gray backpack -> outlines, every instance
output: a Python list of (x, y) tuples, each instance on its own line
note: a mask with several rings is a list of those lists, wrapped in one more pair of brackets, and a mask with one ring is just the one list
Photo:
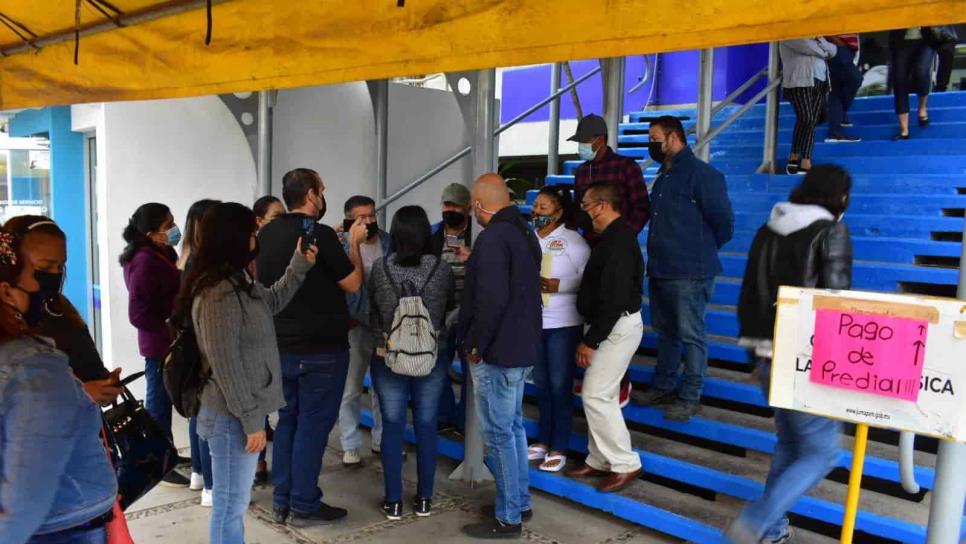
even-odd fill
[(398, 300), (391, 326), (388, 331), (384, 331), (385, 350), (384, 357), (387, 367), (395, 373), (407, 376), (420, 377), (428, 375), (433, 369), (437, 361), (438, 345), (438, 333), (432, 323), (430, 314), (423, 301), (422, 294), (439, 266), (440, 258), (436, 262), (421, 287), (416, 291), (410, 283), (402, 291), (391, 276), (386, 259), (382, 261), (385, 274)]

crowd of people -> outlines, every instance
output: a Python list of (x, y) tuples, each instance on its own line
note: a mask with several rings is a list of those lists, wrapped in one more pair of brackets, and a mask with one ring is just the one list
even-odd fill
[[(829, 124), (825, 143), (853, 143), (862, 141), (859, 137), (848, 133), (847, 129), (854, 126), (847, 114), (863, 82), (863, 76), (857, 65), (860, 42), (858, 33), (780, 41), (779, 50), (782, 66), (782, 86), (785, 98), (792, 104), (796, 118), (786, 171), (789, 175), (806, 174), (811, 167), (817, 127), (824, 119)], [(892, 140), (906, 140), (910, 138), (909, 123), (910, 91), (918, 96), (918, 127), (929, 127), (928, 100), (931, 91), (944, 92), (948, 89), (956, 46), (959, 39), (955, 26), (915, 27), (890, 31), (888, 36), (890, 53), (889, 85), (892, 89), (899, 130)], [(935, 84), (933, 77), (935, 64)]]
[[(418, 482), (409, 507), (416, 516), (432, 515), (438, 434), (444, 426), (462, 427), (466, 388), (458, 395), (451, 381), (455, 360), (472, 377), (488, 465), (496, 484), (495, 502), (464, 533), (483, 539), (519, 537), (533, 513), (528, 476), (532, 460), (540, 470), (590, 480), (602, 493), (622, 490), (642, 476), (642, 466), (621, 411), (628, 369), (645, 333), (641, 310), (645, 287), (658, 346), (654, 381), (639, 403), (662, 407), (669, 420), (687, 421), (699, 412), (708, 354), (704, 314), (722, 267), (717, 253), (734, 235), (734, 217), (723, 174), (694, 156), (680, 120), (666, 115), (650, 123), (648, 152), (661, 167), (650, 193), (637, 163), (609, 148), (605, 120), (593, 114), (582, 119), (574, 136), (583, 159), (573, 187), (548, 186), (541, 189), (527, 218), (513, 202), (505, 181), (498, 174), (483, 174), (471, 186), (447, 185), (440, 199), (442, 221), (433, 226), (424, 207), (404, 205), (393, 214), (388, 232), (379, 227), (374, 199), (359, 194), (347, 200), (337, 224), (328, 226), (325, 180), (313, 170), (298, 167), (282, 177), (282, 201), (267, 195), (252, 206), (203, 199), (189, 208), (183, 234), (168, 206), (149, 202), (136, 209), (123, 233), (127, 246), (119, 257), (129, 294), (129, 314), (146, 370), (145, 408), (170, 437), (173, 406), (164, 387), (162, 361), (172, 342), (172, 325), (193, 327), (207, 373), (199, 414), (189, 422), (191, 476), (172, 471), (162, 483), (201, 491), (202, 505), (211, 507), (210, 542), (220, 544), (244, 543), (244, 518), (254, 482), (273, 484), (274, 522), (299, 527), (329, 524), (349, 515), (319, 487), (327, 440), (337, 423), (346, 467), (363, 463), (361, 421), (365, 374), (371, 375), (373, 421), (371, 448), (382, 460), (385, 489), (381, 512), (392, 521), (405, 515), (402, 475), (407, 409), (412, 408)], [(118, 486), (100, 437), (100, 408), (120, 395), (119, 371), (107, 371), (80, 316), (60, 292), (65, 272), (66, 236), (48, 218), (25, 216), (7, 221), (0, 238), (0, 456), (2, 460), (0, 540), (7, 543), (103, 542)], [(775, 301), (779, 284), (847, 289), (851, 278), (851, 243), (841, 217), (849, 203), (850, 177), (837, 166), (811, 166), (807, 150), (797, 154), (804, 179), (758, 232), (750, 254), (739, 306), (742, 342), (755, 352), (762, 386), (767, 389)], [(727, 532), (733, 542), (784, 542), (788, 537), (787, 508), (826, 474), (835, 458), (839, 423), (778, 409), (778, 442), (764, 497), (748, 506)], [(588, 427), (588, 457), (571, 463), (574, 393), (578, 390)], [(531, 375), (538, 391), (539, 424), (536, 441), (528, 442), (523, 415), (525, 383)], [(792, 69), (789, 78), (818, 79), (813, 64)], [(830, 57), (835, 49), (816, 42), (807, 50)], [(648, 223), (646, 264), (637, 238)], [(264, 453), (272, 442), (271, 477)], [(814, 91), (802, 91), (802, 104), (812, 102)]]

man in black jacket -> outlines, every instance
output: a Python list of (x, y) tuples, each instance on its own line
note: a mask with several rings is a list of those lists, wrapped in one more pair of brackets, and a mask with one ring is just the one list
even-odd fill
[(318, 172), (301, 168), (288, 172), (283, 179), (283, 196), (290, 213), (280, 216), (263, 228), (258, 235), (260, 250), (257, 260), (258, 280), (269, 287), (283, 276), (292, 256), (291, 248), (301, 239), (312, 238), (318, 249), (317, 264), (307, 275), (303, 285), (287, 307), (274, 318), (281, 358), (283, 389), (287, 406), (280, 411), (273, 448), (274, 520), (298, 527), (327, 523), (346, 516), (346, 510), (324, 504), (318, 482), (327, 439), (337, 419), (348, 370), (349, 356), (347, 334), (350, 320), (345, 294), (357, 292), (364, 281), (360, 245), (367, 237), (367, 229), (361, 217), (349, 230), (350, 252), (348, 257), (333, 228), (317, 223), (325, 213), (324, 184)]
[(523, 219), (518, 208), (512, 205), (505, 181), (498, 174), (487, 174), (480, 177), (473, 186), (472, 203), (475, 215), (484, 229), (477, 237), (476, 245), (468, 263), (460, 317), (460, 327), (463, 351), (471, 371), (479, 420), (487, 450), (487, 464), (493, 474), (497, 488), (494, 520), (464, 527), (464, 533), (475, 538), (513, 538), (522, 534), (522, 518), (531, 512), (528, 472), (527, 440), (522, 417), (522, 407), (525, 379), (540, 356), (540, 338), (542, 331), (541, 291), (539, 277), (541, 250), (534, 234)]
[(577, 365), (586, 369), (581, 393), (589, 430), (588, 457), (583, 465), (567, 471), (568, 475), (574, 477), (607, 476), (597, 487), (603, 492), (616, 492), (634, 482), (642, 473), (640, 458), (632, 449), (630, 436), (619, 405), (620, 382), (640, 344), (643, 334), (641, 306), (644, 265), (636, 233), (621, 215), (621, 193), (613, 183), (599, 181), (590, 185), (581, 202), (581, 207), (592, 219), (594, 230), (601, 236), (586, 266), (578, 294), (577, 307), (589, 326), (577, 349), (576, 358)]

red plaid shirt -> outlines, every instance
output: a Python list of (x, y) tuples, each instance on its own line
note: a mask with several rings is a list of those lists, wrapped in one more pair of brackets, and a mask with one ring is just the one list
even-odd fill
[[(620, 189), (622, 201), (622, 216), (633, 228), (639, 234), (648, 221), (650, 213), (650, 201), (641, 168), (634, 159), (617, 154), (609, 147), (604, 156), (598, 160), (588, 161), (578, 167), (575, 173), (575, 194), (577, 202), (581, 201), (586, 190), (595, 181), (607, 181), (613, 183)], [(600, 236), (592, 232), (584, 234), (586, 239), (593, 244)]]

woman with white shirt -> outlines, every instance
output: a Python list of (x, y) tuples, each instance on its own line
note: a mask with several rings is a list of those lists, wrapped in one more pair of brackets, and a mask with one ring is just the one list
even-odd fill
[(794, 127), (791, 150), (785, 172), (790, 175), (804, 175), (811, 168), (816, 128), (820, 118), (826, 110), (829, 91), (828, 60), (836, 55), (837, 47), (822, 37), (807, 39), (780, 41), (779, 51), (783, 67), (782, 84), (784, 95), (792, 103), (796, 116), (796, 122)]
[(545, 186), (534, 201), (531, 221), (538, 235), (543, 255), (541, 274), (541, 284), (543, 296), (543, 357), (534, 368), (533, 379), (539, 390), (539, 407), (540, 413), (538, 442), (529, 447), (528, 456), (530, 460), (541, 460), (540, 470), (557, 473), (564, 469), (572, 429), (573, 409), (572, 393), (576, 363), (575, 358), (576, 348), (582, 335), (583, 321), (576, 308), (577, 293), (590, 252), (588, 244), (574, 229), (576, 207), (569, 186)]

